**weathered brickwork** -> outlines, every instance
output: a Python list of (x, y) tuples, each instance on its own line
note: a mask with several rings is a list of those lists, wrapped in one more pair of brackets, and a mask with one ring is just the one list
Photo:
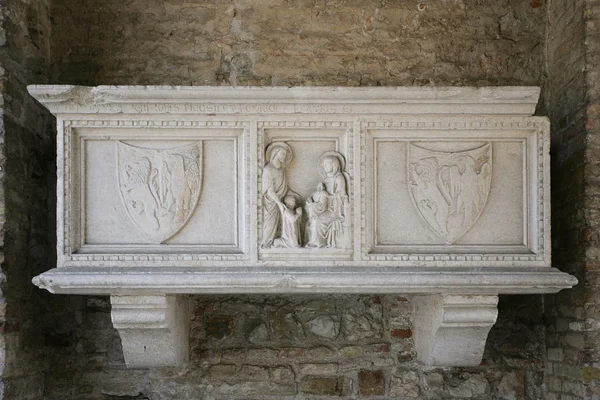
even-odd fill
[(2, 100), (0, 139), (0, 220), (1, 226), (0, 243), (2, 255), (1, 261), (0, 332), (0, 398), (30, 400), (43, 398), (44, 376), (47, 366), (44, 349), (43, 325), (40, 318), (49, 297), (31, 286), (31, 278), (47, 268), (54, 255), (55, 240), (51, 234), (54, 227), (54, 211), (55, 174), (53, 121), (50, 115), (27, 95), (25, 85), (34, 82), (47, 82), (50, 63), (50, 25), (48, 1), (28, 1), (8, 0), (0, 5), (1, 24), (0, 47), (0, 93)]
[(593, 399), (600, 397), (600, 370), (596, 367), (600, 358), (600, 297), (600, 282), (598, 278), (600, 270), (600, 182), (599, 119), (598, 74), (600, 39), (598, 35), (599, 10), (597, 1), (587, 0), (568, 1), (552, 0), (549, 4), (549, 24), (547, 49), (549, 74), (547, 84), (548, 111), (553, 125), (553, 217), (554, 265), (577, 276), (581, 282), (576, 289), (547, 297), (546, 307), (548, 316), (546, 376), (548, 399)]
[[(0, 121), (0, 207), (3, 295), (0, 301), (0, 356), (5, 366), (2, 380), (4, 399), (86, 400), (291, 399), (353, 398), (400, 399), (576, 399), (600, 397), (597, 336), (600, 206), (600, 89), (598, 85), (600, 4), (597, 0), (434, 0), (424, 2), (397, 0), (234, 0), (10, 0), (0, 5), (0, 70), (3, 117)], [(186, 367), (155, 370), (131, 370), (124, 367), (119, 337), (112, 327), (107, 298), (50, 295), (33, 288), (28, 279), (52, 265), (54, 165), (51, 118), (25, 94), (24, 84), (46, 82), (91, 85), (105, 84), (262, 85), (544, 85), (540, 114), (549, 114), (553, 124), (553, 207), (554, 263), (562, 269), (575, 274), (582, 280), (577, 290), (545, 298), (546, 322), (542, 296), (514, 296), (501, 299), (499, 321), (490, 333), (483, 364), (476, 368), (431, 369), (415, 361), (410, 296), (192, 296), (190, 362)]]
[(63, 0), (53, 2), (53, 82), (77, 84), (172, 84), (195, 85), (219, 84), (260, 85), (336, 85), (347, 86), (370, 85), (486, 85), (515, 84), (538, 85), (543, 74), (545, 8), (540, 1), (478, 0), (427, 0), (424, 11), (418, 11), (417, 1), (392, 0), (276, 0), (265, 2), (254, 0), (219, 1), (159, 0)]

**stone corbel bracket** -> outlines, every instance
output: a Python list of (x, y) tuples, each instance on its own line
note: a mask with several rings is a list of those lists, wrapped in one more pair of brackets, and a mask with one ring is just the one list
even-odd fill
[(464, 295), (427, 295), (429, 296), (415, 296), (414, 304), (415, 344), (419, 360), (428, 365), (443, 366), (459, 365), (464, 366), (478, 366), (481, 362), (487, 337), (490, 330), (496, 321), (498, 313), (497, 306), (498, 296)]
[(110, 299), (112, 308), (111, 314), (113, 325), (119, 332), (121, 338), (125, 362), (128, 367), (161, 367), (173, 365), (180, 365), (186, 362), (188, 358), (188, 302), (186, 296), (161, 295), (133, 296), (112, 295)]
[[(126, 366), (134, 368), (175, 366), (187, 363), (189, 340), (188, 294), (404, 294), (413, 296), (415, 343), (420, 361), (431, 366), (467, 366), (480, 364), (489, 330), (496, 321), (498, 294), (554, 293), (577, 284), (576, 279), (551, 267), (550, 186), (550, 126), (546, 117), (533, 116), (541, 89), (534, 87), (404, 87), (371, 88), (315, 87), (214, 87), (30, 85), (28, 92), (57, 117), (57, 266), (33, 279), (34, 284), (55, 294), (110, 295), (113, 323), (121, 336)], [(296, 217), (307, 201), (325, 208), (310, 207), (314, 241), (297, 240), (301, 228), (288, 228), (287, 241), (277, 236), (277, 211), (273, 208), (266, 215), (265, 196), (279, 182), (282, 196), (295, 191)], [(342, 223), (326, 235), (336, 240), (322, 241), (332, 211)], [(315, 189), (333, 198), (330, 211)], [(266, 166), (273, 179), (264, 181)]]

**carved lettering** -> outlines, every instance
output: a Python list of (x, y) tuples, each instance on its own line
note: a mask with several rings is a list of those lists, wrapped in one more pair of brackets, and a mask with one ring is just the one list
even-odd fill
[(149, 105), (145, 104), (136, 104), (132, 106), (135, 111), (141, 113), (147, 113), (151, 112), (150, 107)]
[(246, 113), (274, 113), (278, 112), (278, 106), (274, 104), (248, 104), (244, 105), (240, 105), (240, 108)]
[(332, 104), (302, 104), (296, 106), (296, 112), (301, 113), (306, 113), (310, 114), (312, 113), (317, 114), (336, 113), (338, 110), (337, 106)]
[(132, 106), (134, 111), (140, 113), (175, 113), (183, 111), (183, 106), (180, 104), (160, 103), (158, 104), (136, 104)]
[(213, 113), (233, 113), (238, 112), (239, 108), (232, 104), (221, 104), (205, 103), (199, 104), (187, 103), (184, 107), (185, 112)]
[(123, 112), (123, 106), (119, 104), (99, 104), (101, 105), (97, 105), (93, 106), (96, 112), (101, 113), (119, 113)]
[(154, 107), (156, 111), (156, 112), (163, 113), (174, 113), (178, 112), (182, 109), (181, 108), (179, 104), (155, 104)]

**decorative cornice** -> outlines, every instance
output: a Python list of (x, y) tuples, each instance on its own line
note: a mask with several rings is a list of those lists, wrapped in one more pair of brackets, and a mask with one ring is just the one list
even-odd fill
[(106, 86), (88, 87), (68, 85), (32, 85), (28, 87), (30, 94), (55, 114), (67, 113), (200, 114), (419, 114), (461, 114), (532, 115), (535, 111), (540, 91), (538, 87), (363, 87), (195, 87), (169, 86)]

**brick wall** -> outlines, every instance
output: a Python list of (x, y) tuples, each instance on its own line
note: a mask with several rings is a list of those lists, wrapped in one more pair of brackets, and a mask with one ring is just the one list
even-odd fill
[(549, 27), (547, 48), (549, 76), (547, 90), (548, 110), (553, 126), (553, 246), (555, 266), (577, 276), (580, 282), (576, 289), (547, 297), (547, 363), (546, 368), (548, 399), (594, 399), (600, 396), (600, 371), (597, 367), (600, 356), (600, 302), (598, 296), (600, 289), (598, 274), (600, 270), (599, 252), (600, 200), (600, 158), (598, 134), (598, 60), (600, 42), (597, 30), (599, 20), (598, 1), (586, 0), (571, 1), (553, 0), (549, 4)]
[(53, 10), (53, 82), (77, 84), (160, 84), (204, 85), (215, 84), (264, 85), (339, 85), (343, 86), (372, 85), (490, 85), (513, 84), (538, 85), (544, 73), (544, 24), (546, 11), (542, 0), (521, 1), (507, 0), (427, 0), (424, 11), (418, 11), (415, 0), (272, 0), (267, 3), (255, 0), (218, 1), (159, 0), (55, 0)]
[(30, 279), (54, 264), (54, 195), (55, 189), (54, 134), (52, 116), (27, 95), (25, 85), (34, 82), (46, 83), (50, 64), (50, 26), (48, 1), (36, 0), (29, 1), (9, 0), (0, 4), (0, 109), (0, 221), (1, 225), (0, 244), (1, 248), (0, 345), (0, 399), (42, 399), (44, 376), (47, 365), (43, 350), (44, 341), (41, 316), (49, 295), (40, 292), (31, 285)]

